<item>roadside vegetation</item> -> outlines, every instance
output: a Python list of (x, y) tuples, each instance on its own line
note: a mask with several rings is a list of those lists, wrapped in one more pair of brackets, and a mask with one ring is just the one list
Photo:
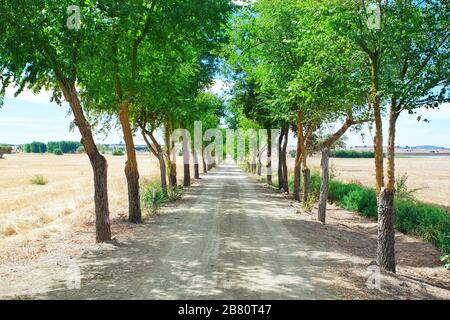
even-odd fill
[(332, 150), (330, 153), (330, 157), (335, 158), (374, 158), (374, 152), (372, 151), (364, 151), (346, 150)]

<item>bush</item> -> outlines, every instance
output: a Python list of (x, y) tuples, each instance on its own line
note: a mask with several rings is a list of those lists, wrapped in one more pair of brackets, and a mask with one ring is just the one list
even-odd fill
[(182, 197), (182, 188), (178, 188), (178, 187), (168, 190), (167, 193), (163, 190), (159, 182), (151, 182), (143, 187), (142, 194), (142, 200), (144, 207), (152, 213), (154, 213), (164, 204), (168, 202), (172, 202), (177, 200)]
[(374, 158), (374, 152), (372, 151), (364, 151), (346, 150), (334, 150), (330, 152), (330, 157), (339, 158)]
[(30, 182), (34, 185), (46, 185), (48, 182), (43, 175), (34, 175), (30, 180)]
[[(407, 199), (401, 199), (396, 196), (394, 205), (395, 215), (395, 228), (402, 233), (415, 235), (431, 243), (441, 250), (445, 255), (450, 254), (450, 214), (443, 209), (430, 205), (421, 203)], [(353, 183), (344, 183), (334, 180), (330, 182), (329, 193), (329, 200), (348, 210), (358, 212), (365, 216), (373, 218), (377, 218), (377, 196), (375, 190)]]
[(116, 148), (112, 151), (112, 155), (115, 156), (122, 156), (124, 155), (124, 151), (122, 149)]
[(61, 149), (54, 149), (53, 152), (54, 155), (58, 155), (59, 156), (63, 155), (63, 151), (62, 153)]
[(10, 146), (4, 145), (0, 145), (0, 159), (2, 159), (4, 154), (11, 154), (12, 152), (12, 147)]
[(154, 182), (145, 186), (142, 191), (142, 199), (144, 206), (148, 210), (153, 213), (155, 212), (167, 201), (168, 197), (166, 193), (163, 190), (160, 184)]

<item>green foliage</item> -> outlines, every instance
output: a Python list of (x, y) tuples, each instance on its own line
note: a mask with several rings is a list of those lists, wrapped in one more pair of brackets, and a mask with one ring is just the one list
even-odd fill
[(293, 149), (289, 151), (289, 156), (290, 154), (291, 158), (295, 158), (296, 156), (296, 150)]
[[(395, 228), (401, 232), (408, 234), (416, 235), (433, 244), (444, 253), (450, 253), (450, 213), (440, 208), (434, 206), (396, 197), (394, 209), (395, 213)], [(334, 180), (330, 181), (329, 200), (351, 211), (358, 212), (365, 216), (373, 218), (377, 218), (377, 199), (375, 191), (354, 183), (344, 183)]]
[(39, 175), (34, 175), (30, 180), (31, 184), (36, 185), (46, 185), (48, 182), (46, 178), (42, 175), (38, 174)]
[(4, 145), (0, 145), (0, 159), (2, 159), (4, 154), (11, 154), (12, 152), (12, 147), (10, 146)]
[(332, 150), (330, 153), (330, 157), (339, 158), (374, 158), (374, 152), (372, 151), (364, 151), (346, 150)]
[(341, 206), (351, 211), (358, 212), (367, 217), (377, 217), (377, 200), (375, 191), (367, 188), (360, 187), (351, 191), (347, 194), (339, 201)]
[(142, 200), (144, 207), (152, 213), (154, 213), (167, 201), (168, 197), (167, 195), (161, 187), (160, 183), (153, 182), (143, 187), (142, 192)]
[(409, 189), (407, 186), (408, 175), (405, 173), (404, 174), (396, 178), (396, 197), (399, 199), (412, 201), (412, 202), (416, 201), (415, 194), (418, 190), (421, 190), (419, 188), (413, 189)]
[(116, 148), (112, 150), (112, 155), (115, 156), (123, 156), (124, 154), (124, 150), (119, 148)]
[(47, 145), (44, 143), (35, 141), (30, 144), (26, 144), (22, 146), (22, 149), (27, 153), (46, 153), (47, 151)]
[(450, 271), (450, 254), (445, 254), (447, 255), (443, 255), (440, 259), (444, 264), (445, 268), (449, 269)]
[(59, 149), (54, 149), (53, 152), (54, 155), (56, 155), (60, 156), (64, 154), (61, 149), (57, 148)]
[(145, 208), (151, 213), (156, 213), (161, 207), (163, 205), (168, 202), (172, 202), (176, 201), (182, 197), (183, 192), (182, 188), (169, 188), (166, 194), (162, 188), (160, 182), (151, 182), (143, 187), (142, 192), (142, 201)]
[(59, 150), (63, 153), (75, 153), (80, 146), (81, 146), (81, 142), (71, 141), (63, 141), (53, 142), (53, 141), (47, 143), (47, 149), (48, 153), (54, 153), (55, 150)]

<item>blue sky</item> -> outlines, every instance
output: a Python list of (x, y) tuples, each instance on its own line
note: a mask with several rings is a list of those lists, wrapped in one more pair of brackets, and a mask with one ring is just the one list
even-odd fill
[[(46, 91), (34, 96), (31, 92), (26, 91), (14, 99), (13, 90), (9, 89), (6, 94), (4, 107), (0, 110), (0, 143), (22, 144), (33, 141), (40, 141), (45, 142), (57, 140), (80, 140), (80, 135), (76, 128), (72, 133), (69, 129), (72, 120), (72, 116), (68, 114), (69, 108), (67, 104), (60, 106), (54, 103), (50, 103), (50, 94)], [(443, 104), (439, 110), (424, 110), (419, 113), (432, 122), (417, 122), (417, 115), (404, 114), (398, 119), (397, 140), (397, 145), (405, 146), (426, 145), (438, 145), (450, 148), (450, 104)], [(370, 135), (366, 127), (363, 131), (367, 137), (362, 141), (360, 133), (351, 132), (347, 134), (349, 146), (362, 145), (372, 145)], [(106, 138), (103, 134), (95, 136), (98, 143), (118, 143), (122, 141), (120, 130), (113, 130)], [(223, 88), (223, 83), (218, 82), (210, 91), (217, 93)], [(136, 137), (136, 144), (145, 144), (140, 137)]]

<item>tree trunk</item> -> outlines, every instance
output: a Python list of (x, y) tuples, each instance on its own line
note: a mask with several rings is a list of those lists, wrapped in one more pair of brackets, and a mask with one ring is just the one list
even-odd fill
[(119, 106), (119, 118), (123, 132), (127, 155), (127, 161), (125, 167), (125, 174), (127, 179), (128, 189), (129, 211), (129, 222), (134, 223), (140, 223), (142, 220), (142, 216), (140, 204), (139, 175), (135, 149), (132, 132), (129, 120), (128, 109), (128, 104), (123, 102)]
[(280, 190), (282, 189), (284, 185), (284, 180), (283, 182), (284, 177), (283, 172), (283, 167), (282, 150), (284, 135), (284, 128), (282, 128), (278, 141), (278, 187)]
[(288, 139), (289, 129), (288, 127), (285, 131), (285, 135), (282, 150), (282, 155), (283, 175), (283, 188), (285, 191), (285, 192), (289, 193), (289, 182), (288, 177), (287, 158), (287, 149)]
[(388, 180), (387, 187), (382, 189), (378, 198), (378, 232), (377, 255), (377, 260), (380, 267), (388, 271), (395, 272), (396, 267), (395, 254), (395, 236), (394, 223), (395, 219), (394, 208), (395, 182), (395, 143), (396, 123), (398, 116), (396, 112), (396, 99), (393, 97), (389, 110), (389, 124), (388, 141), (387, 160), (388, 172), (387, 170)]
[(107, 169), (108, 167), (106, 159), (101, 155), (95, 143), (90, 125), (86, 119), (74, 84), (62, 79), (60, 82), (60, 87), (73, 112), (76, 124), (82, 137), (82, 143), (89, 158), (93, 170), (94, 182), (94, 197), (96, 221), (96, 242), (103, 242), (111, 240), (111, 229), (109, 215), (108, 188), (107, 185)]
[(203, 169), (203, 173), (206, 174), (208, 170), (207, 167), (207, 165), (205, 159), (204, 153), (205, 149), (204, 151), (204, 146), (202, 146), (202, 161)]
[(189, 145), (190, 141), (187, 140), (187, 136), (185, 134), (183, 137), (183, 144), (182, 142), (183, 148), (183, 163), (184, 167), (183, 174), (184, 174), (183, 185), (184, 187), (188, 187), (191, 185), (190, 178), (190, 158)]
[(167, 187), (166, 170), (166, 166), (164, 158), (164, 155), (161, 149), (158, 153), (158, 157), (160, 168), (160, 172), (161, 186), (164, 193), (167, 193)]
[(199, 163), (197, 151), (193, 147), (193, 152), (194, 170), (194, 178), (196, 179), (200, 179), (199, 168)]
[(300, 110), (297, 114), (297, 142), (295, 162), (294, 171), (294, 188), (293, 192), (294, 194), (294, 198), (296, 201), (300, 201), (300, 187), (301, 165), (301, 161), (303, 154), (303, 147), (304, 143), (303, 138), (303, 115)]
[(310, 178), (310, 169), (306, 167), (306, 168), (303, 169), (303, 201), (305, 204), (308, 200), (310, 192), (311, 179)]
[(383, 187), (378, 197), (378, 227), (377, 250), (377, 264), (383, 269), (394, 273), (396, 268), (395, 255), (395, 242), (394, 219), (393, 211), (394, 201), (394, 191)]
[(374, 150), (376, 181), (376, 190), (378, 194), (383, 186), (384, 188), (383, 154), (383, 146), (382, 125), (381, 110), (379, 100), (379, 74), (378, 76), (379, 68), (379, 54), (374, 54), (371, 58), (371, 79), (372, 85), (371, 85), (373, 105), (374, 107), (375, 127), (374, 146)]
[(319, 201), (318, 220), (324, 224), (326, 220), (326, 213), (327, 205), (329, 190), (329, 157), (330, 149), (326, 147), (322, 149), (321, 162), (321, 179), (320, 194)]
[(272, 185), (272, 133), (271, 129), (268, 130), (267, 141), (268, 150), (267, 153), (267, 161), (266, 170), (267, 180), (267, 184)]

